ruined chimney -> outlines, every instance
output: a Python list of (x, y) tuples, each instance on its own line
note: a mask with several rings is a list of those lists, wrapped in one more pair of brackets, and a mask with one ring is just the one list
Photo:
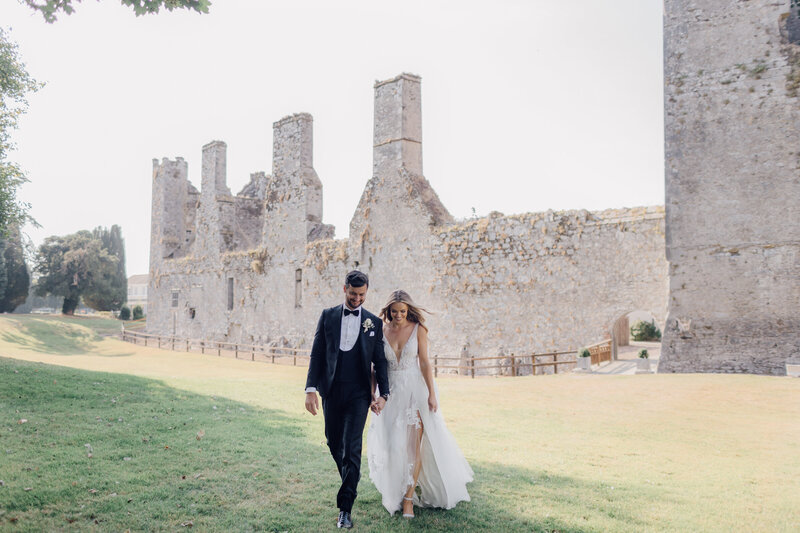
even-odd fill
[(221, 141), (212, 141), (202, 147), (202, 165), (201, 194), (205, 195), (211, 193), (212, 197), (220, 194), (230, 196), (231, 193), (226, 183), (226, 152), (227, 146), (225, 142)]
[(422, 175), (421, 77), (412, 74), (404, 73), (392, 79), (375, 83), (374, 133), (373, 148), (373, 176), (384, 177), (395, 176), (402, 167), (415, 175)]
[(185, 232), (185, 214), (184, 210), (189, 186), (187, 178), (188, 166), (184, 159), (179, 157), (175, 161), (164, 158), (160, 163), (158, 159), (153, 159), (152, 202), (150, 252), (150, 263), (151, 271), (157, 267), (163, 259), (179, 257), (185, 254), (184, 244)]
[(302, 261), (306, 243), (317, 239), (333, 237), (333, 227), (322, 223), (322, 184), (313, 167), (313, 118), (305, 112), (285, 117), (273, 124), (273, 165), (272, 175), (265, 192), (265, 213), (261, 244), (273, 254), (282, 249), (292, 261)]
[(288, 116), (273, 124), (273, 177), (280, 179), (299, 172), (305, 169), (313, 169), (313, 117), (307, 113), (299, 113), (294, 115)]

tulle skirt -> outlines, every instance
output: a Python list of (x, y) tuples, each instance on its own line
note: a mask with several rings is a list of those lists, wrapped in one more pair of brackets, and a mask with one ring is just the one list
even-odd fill
[(405, 370), (390, 371), (389, 376), (391, 394), (380, 416), (372, 413), (367, 440), (367, 453), (370, 478), (382, 496), (382, 503), (390, 514), (401, 510), (403, 498), (409, 486), (413, 481), (413, 471), (416, 458), (416, 437), (421, 423), (423, 434), (420, 448), (421, 468), (418, 480), (419, 492), (414, 494), (414, 504), (421, 507), (453, 508), (458, 502), (471, 500), (465, 485), (473, 480), (473, 472), (446, 426), (440, 410), (431, 413), (427, 405), (428, 390), (417, 365)]

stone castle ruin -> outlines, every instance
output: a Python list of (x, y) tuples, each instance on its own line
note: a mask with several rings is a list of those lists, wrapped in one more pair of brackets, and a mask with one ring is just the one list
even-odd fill
[(154, 161), (153, 181), (148, 330), (152, 333), (219, 341), (309, 347), (321, 309), (341, 303), (344, 273), (356, 267), (370, 274), (371, 283), (367, 307), (377, 312), (392, 290), (402, 288), (433, 313), (429, 318), (432, 353), (452, 356), (525, 354), (575, 348), (608, 338), (615, 323), (633, 310), (648, 310), (662, 326), (666, 318), (667, 286), (664, 207), (648, 207), (591, 212), (583, 210), (505, 215), (495, 212), (484, 218), (454, 220), (422, 172), (421, 79), (415, 75), (405, 74), (375, 84), (373, 171), (351, 220), (348, 239), (334, 239), (334, 227), (323, 223), (323, 186), (313, 166), (313, 120), (309, 114), (290, 115), (273, 124), (273, 173), (255, 172), (242, 191), (234, 196), (226, 185), (226, 143), (215, 141), (203, 147), (200, 191), (189, 182), (187, 164), (183, 159)]
[(717, 2), (713, 0), (665, 0), (664, 30), (666, 234), (666, 249), (669, 262), (669, 315), (664, 333), (659, 371), (785, 373), (785, 361), (800, 360), (800, 124), (800, 8), (785, 1)]
[(319, 309), (341, 301), (342, 276), (356, 266), (372, 275), (369, 308), (378, 309), (391, 290), (401, 287), (435, 313), (431, 318), (433, 354), (516, 355), (579, 347), (616, 334), (630, 311), (649, 310), (664, 331), (659, 372), (744, 372), (783, 375), (786, 362), (800, 357), (800, 6), (766, 0), (726, 3), (709, 0), (664, 0), (664, 35), (666, 206), (615, 210), (532, 213), (507, 216), (495, 212), (481, 219), (455, 221), (423, 175), (420, 79), (407, 73), (375, 85), (373, 171), (351, 221), (349, 239), (335, 240), (332, 228), (322, 223), (322, 185), (312, 166), (312, 117), (301, 113), (274, 123), (273, 174), (256, 173), (242, 192), (234, 197), (225, 184), (225, 143), (215, 142), (204, 147), (201, 191), (189, 184), (184, 160), (154, 162), (149, 330), (204, 339), (309, 346)]

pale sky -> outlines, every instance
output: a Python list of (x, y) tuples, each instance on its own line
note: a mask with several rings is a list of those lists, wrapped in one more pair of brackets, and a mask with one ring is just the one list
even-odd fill
[(214, 139), (228, 144), (228, 186), (236, 194), (256, 171), (271, 172), (272, 123), (292, 113), (309, 112), (314, 118), (314, 166), (323, 184), (323, 222), (336, 225), (336, 238), (347, 237), (349, 222), (372, 171), (373, 82), (408, 72), (422, 76), (423, 173), (456, 219), (498, 211), (507, 214), (566, 209), (599, 209), (664, 204), (662, 33), (662, 0), (528, 0), (444, 1), (214, 0), (209, 15), (180, 12), (138, 17), (115, 1), (82, 1), (74, 14), (49, 25), (27, 7), (7, 0), (0, 3), (0, 26), (10, 30), (30, 74), (47, 85), (29, 99), (30, 107), (14, 137), (19, 149), (12, 155), (32, 180), (20, 193), (43, 228), (25, 230), (37, 246), (47, 236), (119, 224), (125, 237), (128, 276), (148, 271), (152, 159), (184, 157), (189, 163), (189, 178), (199, 189), (201, 146)]

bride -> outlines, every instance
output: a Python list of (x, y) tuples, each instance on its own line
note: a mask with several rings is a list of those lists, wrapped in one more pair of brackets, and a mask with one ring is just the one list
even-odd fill
[[(396, 290), (379, 314), (384, 321), (384, 352), (388, 361), (390, 394), (388, 401), (377, 416), (372, 416), (367, 438), (367, 454), (371, 480), (381, 494), (384, 507), (392, 514), (402, 509), (403, 517), (413, 518), (413, 505), (425, 507), (453, 508), (458, 502), (471, 500), (465, 485), (473, 480), (473, 472), (447, 428), (438, 407), (437, 391), (433, 379), (433, 371), (428, 356), (427, 328), (424, 324), (423, 310), (415, 304), (405, 291)], [(417, 484), (421, 488), (418, 495), (415, 489)]]

